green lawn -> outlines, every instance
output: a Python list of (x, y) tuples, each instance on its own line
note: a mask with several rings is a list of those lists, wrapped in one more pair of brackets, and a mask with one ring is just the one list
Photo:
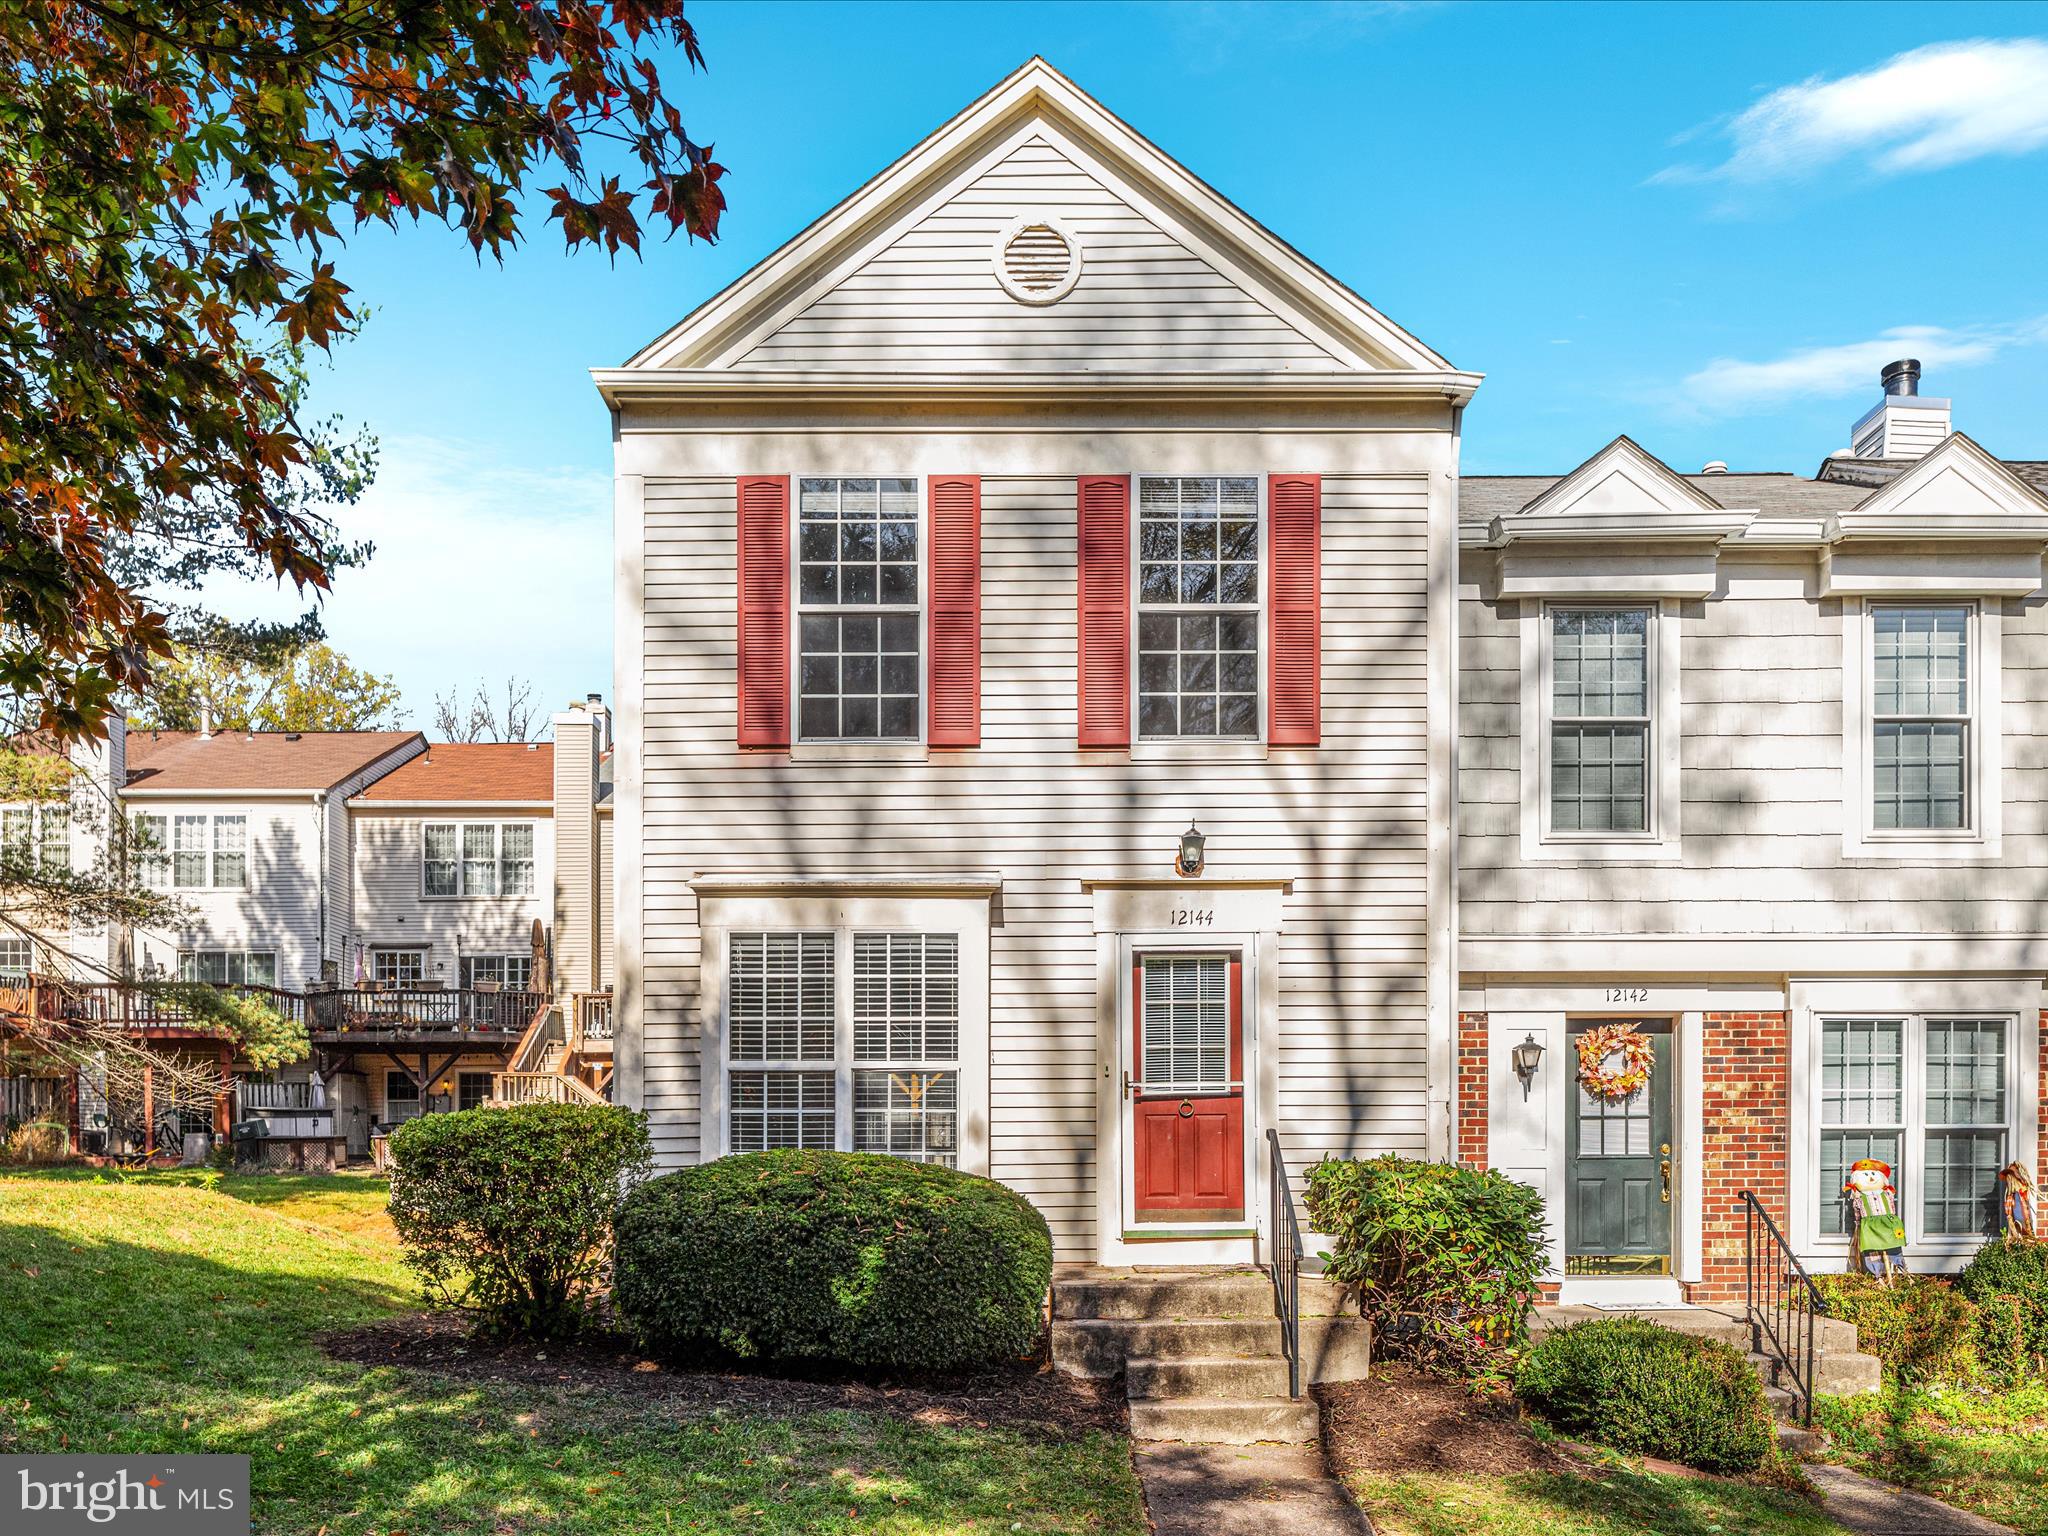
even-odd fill
[(2034, 1536), (2048, 1536), (2048, 1384), (2039, 1383), (2007, 1393), (1895, 1387), (1875, 1397), (1820, 1401), (1820, 1414), (1834, 1441), (1830, 1459), (1885, 1481), (1920, 1490)]
[(1808, 1501), (1756, 1484), (1646, 1473), (1617, 1457), (1605, 1465), (1578, 1472), (1526, 1472), (1502, 1476), (1357, 1473), (1349, 1480), (1353, 1491), (1383, 1536), (1842, 1536), (1842, 1530)]
[(148, 1173), (108, 1180), (68, 1172), (0, 1175), (0, 1452), (182, 1450), (251, 1454), (257, 1531), (331, 1536), (669, 1532), (1041, 1533), (1145, 1531), (1125, 1442), (1104, 1433), (1056, 1444), (1008, 1431), (942, 1427), (850, 1413), (689, 1418), (632, 1400), (579, 1391), (454, 1381), (388, 1367), (364, 1368), (330, 1361), (313, 1341), (318, 1332), (370, 1322), (419, 1304), (382, 1220), (383, 1187), (372, 1179)]

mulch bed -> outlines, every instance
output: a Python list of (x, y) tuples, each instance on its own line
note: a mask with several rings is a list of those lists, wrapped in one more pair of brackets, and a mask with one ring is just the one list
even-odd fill
[(828, 1374), (797, 1376), (669, 1365), (645, 1359), (619, 1336), (596, 1331), (569, 1343), (503, 1342), (472, 1337), (466, 1319), (451, 1314), (419, 1313), (321, 1337), (321, 1346), (333, 1359), (365, 1366), (398, 1366), (467, 1381), (486, 1381), (584, 1394), (596, 1392), (616, 1402), (658, 1407), (692, 1417), (719, 1412), (772, 1416), (838, 1410), (883, 1414), (929, 1425), (1010, 1429), (1059, 1440), (1098, 1430), (1122, 1432), (1128, 1423), (1121, 1383), (1081, 1380), (1056, 1374), (1042, 1359), (970, 1374), (880, 1382)]
[(1373, 1379), (1317, 1387), (1322, 1406), (1324, 1447), (1333, 1471), (1342, 1476), (1355, 1472), (1409, 1472), (1494, 1475), (1568, 1470), (1573, 1464), (1530, 1435), (1522, 1426), (1512, 1400), (1474, 1396), (1464, 1384), (1436, 1379), (1392, 1365), (1376, 1365)]

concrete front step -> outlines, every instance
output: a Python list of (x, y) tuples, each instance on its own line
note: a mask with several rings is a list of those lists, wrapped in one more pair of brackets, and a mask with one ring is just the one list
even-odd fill
[[(1875, 1357), (1856, 1352), (1815, 1351), (1815, 1391), (1821, 1395), (1847, 1397), (1877, 1392), (1881, 1385), (1881, 1362)], [(1767, 1387), (1791, 1385), (1791, 1375), (1775, 1357), (1762, 1352), (1750, 1351), (1749, 1357)]]
[[(1276, 1299), (1272, 1279), (1265, 1270), (1121, 1270), (1090, 1266), (1067, 1266), (1054, 1279), (1052, 1301), (1055, 1320), (1126, 1320), (1191, 1318), (1266, 1317), (1276, 1314)], [(1303, 1276), (1298, 1281), (1298, 1301), (1303, 1316), (1359, 1316), (1352, 1289), (1318, 1276)]]
[[(1146, 1359), (1281, 1357), (1282, 1335), (1278, 1318), (1187, 1319), (1171, 1321), (1096, 1319), (1055, 1320), (1050, 1330), (1054, 1365), (1068, 1374), (1094, 1378), (1112, 1377), (1122, 1371), (1129, 1359)], [(1300, 1324), (1303, 1382), (1336, 1382), (1365, 1379), (1371, 1363), (1370, 1327), (1361, 1317), (1303, 1317)]]
[(1134, 1440), (1224, 1445), (1249, 1445), (1264, 1442), (1301, 1444), (1319, 1439), (1319, 1409), (1313, 1398), (1219, 1398), (1187, 1397), (1166, 1399), (1134, 1399), (1129, 1403), (1130, 1433)]
[(1286, 1360), (1277, 1356), (1244, 1358), (1220, 1357), (1185, 1357), (1166, 1359), (1130, 1358), (1126, 1364), (1127, 1396), (1131, 1401), (1169, 1399), (1204, 1398), (1218, 1399), (1283, 1398), (1288, 1395), (1290, 1376)]

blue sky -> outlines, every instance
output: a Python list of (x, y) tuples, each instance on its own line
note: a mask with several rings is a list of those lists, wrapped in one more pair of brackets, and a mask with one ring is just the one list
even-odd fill
[(716, 142), (730, 202), (720, 245), (652, 244), (643, 262), (565, 255), (535, 206), (525, 249), (481, 267), (445, 229), (361, 235), (340, 262), (372, 320), (316, 379), (315, 406), (371, 428), (383, 442), (383, 475), (345, 524), (380, 547), (368, 569), (344, 574), (326, 608), (330, 634), (357, 662), (398, 676), (416, 725), (428, 724), (437, 691), (518, 674), (548, 708), (611, 685), (609, 433), (586, 370), (616, 363), (755, 263), (1033, 53), (1043, 54), (1132, 125), (1458, 365), (1489, 376), (1467, 418), (1467, 473), (1562, 471), (1623, 431), (1683, 470), (1720, 457), (1735, 467), (1812, 471), (1876, 396), (1876, 365), (1896, 354), (1926, 359), (1925, 392), (1954, 397), (1956, 424), (2000, 455), (2048, 459), (2048, 5), (915, 5), (691, 4), (710, 71), (669, 77), (694, 138)]

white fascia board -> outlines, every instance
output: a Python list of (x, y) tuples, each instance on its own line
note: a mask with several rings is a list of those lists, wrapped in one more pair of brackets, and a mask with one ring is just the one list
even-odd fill
[(313, 788), (308, 787), (286, 788), (259, 787), (241, 788), (205, 788), (139, 787), (124, 788), (121, 792), (122, 799), (231, 801), (236, 800), (316, 800), (331, 793), (331, 787)]
[(1182, 231), (1202, 254), (1222, 257), (1224, 245), (1237, 257), (1228, 264), (1248, 268), (1279, 309), (1306, 311), (1310, 334), (1353, 367), (1391, 366), (1397, 369), (1450, 369), (1447, 361), (1210, 188), (1040, 58), (1033, 58), (818, 220), (628, 360), (627, 369), (728, 360), (803, 306), (820, 274), (941, 183), (988, 141), (1035, 118), (1089, 141), (1118, 169), (1176, 206)]
[(1695, 513), (1657, 513), (1651, 521), (1641, 514), (1615, 512), (1569, 513), (1547, 516), (1496, 516), (1491, 531), (1493, 540), (1503, 545), (1527, 542), (1598, 542), (1604, 547), (1620, 536), (1632, 543), (1716, 543), (1743, 531), (1752, 513), (1719, 508)]
[(1831, 520), (1833, 541), (1839, 543), (1866, 540), (1934, 540), (1964, 542), (2030, 542), (2038, 547), (2048, 543), (2048, 510), (2032, 509), (1945, 514), (1922, 513), (1903, 518), (1857, 508), (1839, 513)]
[(1145, 372), (855, 372), (629, 368), (590, 370), (601, 396), (612, 406), (703, 401), (846, 401), (912, 403), (938, 400), (1025, 401), (1076, 399), (1131, 401), (1343, 401), (1362, 397), (1429, 399), (1460, 405), (1472, 399), (1484, 375), (1453, 370), (1382, 370), (1358, 373), (1149, 371)]
[(408, 800), (368, 799), (357, 797), (345, 802), (351, 812), (357, 814), (441, 812), (448, 811), (475, 811), (527, 815), (537, 814), (552, 815), (553, 801), (455, 800)]
[(2025, 975), (2048, 975), (2048, 933), (2027, 934), (1809, 935), (1774, 934), (1627, 936), (1567, 935), (1501, 937), (1461, 936), (1458, 947), (1458, 966), (1468, 985), (1477, 976), (1506, 976), (1707, 974), (1755, 977), (2002, 973)]

